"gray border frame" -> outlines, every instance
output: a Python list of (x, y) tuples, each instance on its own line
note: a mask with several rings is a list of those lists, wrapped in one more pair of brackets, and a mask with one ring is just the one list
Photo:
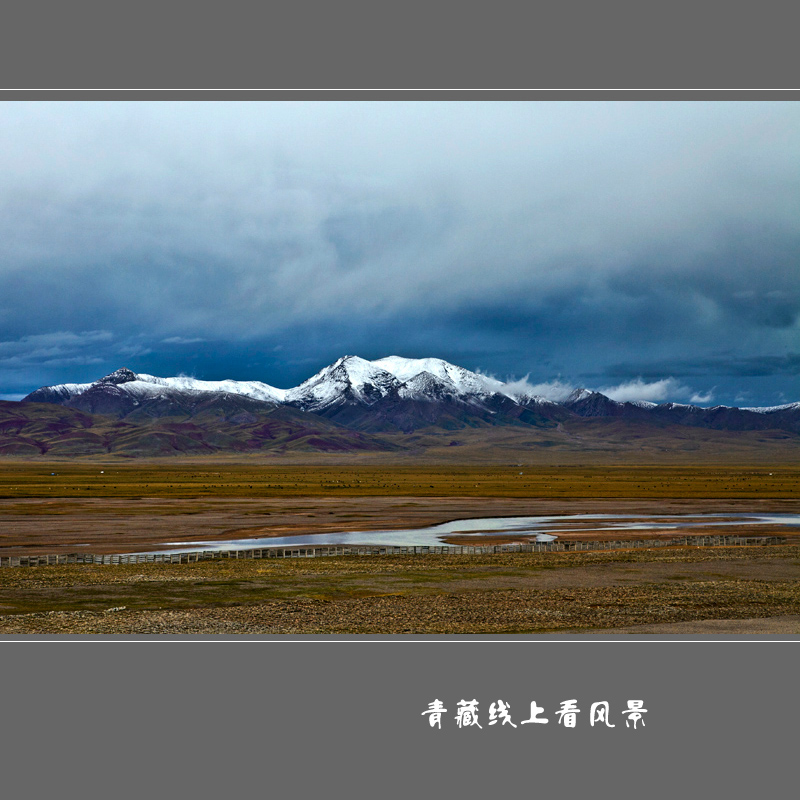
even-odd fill
[[(355, 797), (466, 796), (543, 792), (569, 798), (592, 794), (658, 798), (712, 793), (730, 798), (783, 794), (794, 782), (794, 723), (800, 707), (794, 685), (798, 662), (797, 638), (564, 636), (560, 637), (260, 637), (230, 638), (2, 637), (5, 782), (11, 797), (46, 796), (79, 784), (83, 793), (98, 797), (177, 793), (200, 798), (258, 793), (298, 796), (345, 792)], [(385, 87), (450, 82), (440, 62), (454, 52), (468, 84), (480, 85), (475, 75), (497, 87), (538, 78), (548, 84), (619, 86), (621, 74), (652, 89), (439, 91), (343, 90), (122, 90), (124, 86), (186, 83), (177, 63), (187, 51), (194, 64), (216, 37), (212, 26), (186, 34), (190, 19), (165, 6), (160, 16), (140, 6), (128, 29), (98, 29), (97, 20), (74, 36), (91, 17), (16, 20), (5, 28), (1, 75), (17, 86), (85, 85), (88, 74), (119, 90), (0, 90), (2, 100), (326, 100), (670, 100), (799, 99), (797, 90), (752, 90), (749, 86), (782, 86), (796, 74), (793, 22), (763, 5), (746, 16), (727, 4), (719, 15), (709, 6), (671, 9), (670, 23), (638, 32), (619, 3), (604, 26), (582, 25), (581, 9), (564, 7), (561, 21), (528, 10), (530, 25), (506, 26), (507, 40), (492, 30), (457, 28), (469, 47), (454, 36), (426, 48), (415, 64), (370, 70), (368, 80)], [(305, 6), (291, 22), (261, 9), (263, 26), (245, 32), (243, 43), (227, 40), (221, 50), (233, 67), (217, 79), (228, 86), (265, 82), (265, 69), (284, 60), (294, 66), (317, 46), (311, 74), (293, 73), (294, 85), (316, 85), (320, 73), (332, 85), (351, 85), (363, 47), (347, 48), (363, 32), (315, 25)], [(583, 709), (592, 700), (642, 698), (651, 715), (642, 731), (576, 729), (570, 733), (550, 723), (546, 731), (485, 726), (488, 703), (503, 697), (518, 721), (530, 699), (546, 707), (575, 696)], [(462, 697), (481, 702), (483, 731), (431, 730), (421, 713), (436, 696), (451, 710)], [(453, 33), (457, 18), (432, 8), (427, 16), (410, 7), (407, 16), (416, 28)], [(654, 91), (658, 86), (721, 85), (720, 74), (741, 89)], [(259, 61), (253, 50), (263, 32), (275, 52)], [(352, 59), (337, 70), (328, 64), (331, 54)], [(626, 71), (633, 36), (640, 58)], [(287, 69), (273, 73), (276, 84), (289, 84)], [(296, 47), (299, 32), (310, 31), (306, 49)], [(110, 63), (92, 63), (100, 51), (111, 55)], [(130, 62), (132, 53), (147, 61), (147, 70)], [(145, 45), (156, 38), (160, 44), (152, 58)], [(476, 50), (483, 56), (470, 65), (464, 55)], [(378, 50), (388, 34), (373, 33)], [(389, 42), (385, 52), (397, 55), (397, 43)], [(118, 43), (123, 63), (112, 56)], [(234, 64), (238, 50), (249, 56)]]

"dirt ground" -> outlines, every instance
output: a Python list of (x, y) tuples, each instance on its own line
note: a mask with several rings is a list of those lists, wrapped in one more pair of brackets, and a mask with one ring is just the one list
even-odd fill
[[(0, 555), (32, 555), (74, 552), (109, 553), (149, 551), (166, 542), (196, 542), (346, 531), (388, 530), (423, 527), (460, 518), (501, 516), (582, 514), (589, 513), (636, 515), (773, 512), (780, 513), (800, 513), (800, 500), (709, 500), (681, 499), (663, 500), (529, 499), (498, 497), (309, 497), (301, 498), (204, 498), (182, 499), (158, 498), (44, 498), (0, 499)], [(637, 529), (635, 538), (663, 537), (689, 534), (798, 535), (772, 526), (732, 526), (663, 533)], [(633, 534), (617, 531), (602, 534), (584, 531), (580, 523), (572, 523), (572, 531), (558, 534), (561, 539), (609, 539), (632, 538)], [(508, 535), (486, 538), (485, 543), (520, 541), (520, 537)], [(451, 544), (475, 544), (475, 538), (451, 537)]]
[[(594, 532), (581, 521), (564, 522), (559, 539), (642, 539), (691, 534), (781, 535), (787, 543), (765, 547), (683, 547), (583, 552), (208, 561), (190, 564), (74, 565), (0, 568), (0, 634), (350, 634), (701, 633), (795, 633), (800, 611), (800, 534), (772, 525), (744, 526), (731, 519), (726, 526), (665, 531), (650, 530)], [(444, 468), (294, 465), (27, 463), (0, 464), (0, 556), (151, 551), (168, 542), (201, 542), (320, 533), (417, 528), (461, 518), (590, 514), (666, 517), (685, 514), (800, 513), (797, 466), (622, 467), (560, 466), (532, 469), (522, 463)], [(488, 536), (483, 542), (521, 541), (517, 534)]]
[(757, 547), (676, 548), (576, 553), (513, 553), (478, 556), (398, 556), (201, 562), (192, 564), (84, 565), (0, 569), (0, 632), (4, 634), (357, 634), (692, 633), (796, 633), (800, 612), (800, 544)]
[[(728, 620), (708, 620), (652, 625), (644, 625), (620, 628), (603, 633), (647, 635), (731, 635), (735, 636), (758, 635), (781, 636), (785, 635), (800, 636), (800, 615), (787, 615), (778, 617)], [(599, 631), (586, 631), (597, 633)]]

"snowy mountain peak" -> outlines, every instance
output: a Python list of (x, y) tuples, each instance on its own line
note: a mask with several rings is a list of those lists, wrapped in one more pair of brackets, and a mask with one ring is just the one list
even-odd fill
[(457, 396), (459, 392), (453, 381), (447, 377), (442, 378), (427, 371), (423, 371), (406, 380), (398, 389), (398, 395), (404, 399), (421, 400), (429, 402), (446, 398), (448, 396)]
[(297, 387), (286, 392), (285, 401), (304, 410), (317, 411), (348, 402), (355, 402), (369, 405), (386, 395), (400, 384), (397, 378), (387, 371), (376, 366), (371, 362), (357, 356), (344, 356), (325, 368)]
[(146, 374), (138, 374), (136, 382), (128, 387), (132, 391), (136, 391), (141, 394), (163, 393), (164, 390), (193, 393), (204, 392), (223, 393), (247, 396), (264, 402), (279, 403), (283, 401), (286, 391), (258, 381), (238, 381), (229, 379), (218, 381), (207, 381), (185, 376), (162, 378)]
[(568, 403), (576, 403), (591, 398), (599, 393), (583, 388), (577, 388), (569, 395), (565, 402)]
[(332, 365), (333, 368), (342, 370), (347, 376), (352, 385), (359, 386), (373, 382), (377, 379), (379, 381), (385, 381), (387, 371), (374, 363), (357, 356), (348, 355), (340, 359)]
[[(95, 413), (127, 414), (148, 407), (156, 416), (209, 401), (208, 395), (243, 396), (271, 406), (284, 405), (344, 420), (343, 425), (373, 410), (381, 425), (394, 414), (401, 425), (410, 426), (410, 418), (430, 424), (436, 417), (435, 404), (440, 403), (446, 414), (472, 414), (484, 420), (499, 413), (500, 417), (516, 406), (545, 419), (563, 419), (570, 415), (585, 417), (631, 417), (640, 421), (650, 415), (682, 424), (721, 426), (731, 424), (761, 427), (791, 425), (783, 419), (800, 415), (800, 402), (773, 407), (732, 409), (722, 406), (711, 408), (675, 403), (656, 403), (640, 400), (622, 402), (585, 388), (576, 389), (567, 397), (550, 400), (534, 395), (527, 379), (506, 383), (478, 372), (473, 372), (438, 358), (408, 358), (392, 355), (372, 361), (353, 355), (344, 355), (295, 388), (282, 390), (258, 381), (207, 381), (185, 376), (162, 378), (121, 368), (93, 382), (42, 387), (26, 397), (26, 401), (64, 404)], [(762, 418), (744, 422), (742, 415)], [(412, 404), (418, 401), (426, 406), (421, 410)]]
[(257, 381), (205, 381), (183, 376), (171, 378), (162, 378), (142, 373), (138, 374), (126, 368), (121, 368), (90, 384), (66, 384), (38, 389), (26, 398), (31, 401), (60, 402), (67, 402), (82, 395), (102, 393), (132, 398), (137, 403), (149, 399), (162, 398), (177, 394), (222, 393), (246, 396), (264, 402), (277, 404), (283, 401), (285, 391)]
[(404, 383), (424, 372), (433, 376), (438, 379), (452, 384), (457, 393), (469, 395), (483, 395), (502, 392), (504, 384), (500, 381), (465, 369), (438, 358), (409, 359), (397, 356), (389, 356), (370, 363), (392, 374)]
[(126, 368), (120, 368), (96, 381), (97, 384), (118, 385), (135, 381), (138, 379), (137, 374)]

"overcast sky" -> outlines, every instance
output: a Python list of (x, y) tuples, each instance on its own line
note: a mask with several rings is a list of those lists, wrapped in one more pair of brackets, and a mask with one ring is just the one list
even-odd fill
[(0, 103), (0, 395), (14, 398), (45, 384), (93, 380), (121, 366), (152, 374), (261, 380), (286, 389), (342, 355), (438, 357), (506, 379), (524, 379), (554, 397), (576, 385), (600, 389), (619, 399), (690, 400), (703, 404), (771, 405), (800, 399), (800, 105), (776, 102), (384, 102), (96, 102)]

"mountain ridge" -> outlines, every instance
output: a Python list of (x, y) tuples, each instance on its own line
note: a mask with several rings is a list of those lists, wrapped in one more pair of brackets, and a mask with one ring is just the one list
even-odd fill
[(195, 409), (211, 402), (232, 409), (245, 398), (268, 409), (284, 408), (326, 419), (356, 431), (410, 433), (423, 428), (451, 429), (503, 425), (553, 428), (570, 418), (612, 418), (657, 426), (674, 425), (725, 430), (785, 430), (800, 434), (800, 402), (780, 406), (739, 408), (726, 406), (705, 407), (671, 402), (658, 404), (644, 401), (616, 401), (595, 390), (577, 389), (560, 402), (525, 392), (518, 383), (506, 383), (436, 358), (412, 359), (392, 355), (373, 361), (346, 354), (293, 388), (281, 389), (259, 381), (207, 381), (183, 376), (164, 378), (121, 368), (89, 384), (64, 384), (42, 387), (23, 398), (22, 403), (45, 402), (71, 407), (86, 413), (136, 419), (181, 416), (191, 418)]

